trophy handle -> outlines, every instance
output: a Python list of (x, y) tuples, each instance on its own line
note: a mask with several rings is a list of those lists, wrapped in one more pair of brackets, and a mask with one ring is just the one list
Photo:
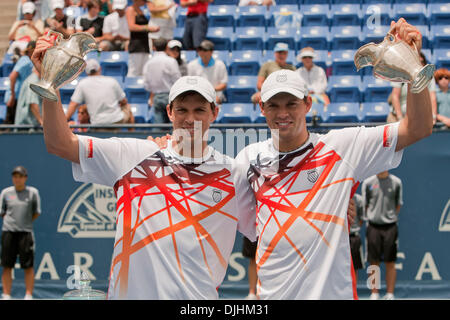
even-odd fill
[(58, 43), (63, 39), (63, 35), (61, 33), (51, 30), (50, 29), (47, 33), (47, 36), (50, 38), (54, 37), (54, 45), (60, 44)]

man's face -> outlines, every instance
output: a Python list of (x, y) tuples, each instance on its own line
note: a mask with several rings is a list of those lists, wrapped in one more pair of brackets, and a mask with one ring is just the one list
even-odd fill
[(300, 99), (288, 93), (278, 93), (264, 103), (261, 102), (261, 110), (266, 119), (268, 126), (271, 130), (278, 130), (279, 134), (280, 144), (291, 141), (291, 142), (296, 141), (302, 137), (302, 133), (306, 131), (306, 115), (309, 111), (311, 107), (311, 98), (307, 97), (307, 103), (302, 99)]
[(174, 133), (177, 131), (182, 132), (182, 130), (186, 130), (188, 134), (188, 139), (193, 139), (197, 140), (203, 138), (205, 133), (209, 128), (211, 123), (217, 118), (218, 112), (218, 108), (212, 109), (210, 103), (199, 94), (189, 94), (182, 99), (177, 97), (173, 102), (171, 110), (169, 106), (167, 106), (168, 117), (173, 124)]
[(15, 173), (12, 175), (12, 179), (13, 185), (14, 185), (16, 189), (23, 189), (23, 188), (25, 185), (27, 178), (28, 177), (18, 173)]
[(276, 63), (281, 64), (285, 64), (288, 56), (288, 51), (279, 51), (274, 53), (275, 61)]
[(123, 17), (125, 14), (125, 9), (116, 9), (117, 14), (118, 12), (119, 17)]
[(302, 60), (303, 66), (306, 68), (311, 68), (313, 64), (313, 60), (312, 57), (303, 57)]
[(78, 112), (78, 120), (80, 124), (84, 124), (89, 123), (89, 115), (86, 108), (80, 108)]
[(209, 61), (211, 59), (213, 52), (212, 50), (207, 50), (199, 49), (197, 52), (200, 57), (203, 61)]
[(23, 13), (24, 19), (25, 20), (31, 21), (33, 18), (34, 14), (32, 13), (25, 13), (24, 15)]
[(89, 11), (89, 14), (92, 16), (97, 16), (99, 14), (100, 10), (100, 8), (96, 2), (91, 8)]

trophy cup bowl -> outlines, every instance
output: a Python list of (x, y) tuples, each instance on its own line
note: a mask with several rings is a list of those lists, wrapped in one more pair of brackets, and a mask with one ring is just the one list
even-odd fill
[(42, 63), (40, 80), (38, 83), (30, 84), (30, 88), (42, 97), (55, 101), (58, 101), (56, 90), (76, 78), (84, 69), (86, 65), (84, 57), (87, 53), (93, 50), (99, 50), (93, 35), (84, 32), (72, 34), (67, 40), (63, 39), (63, 35), (57, 32), (49, 31), (48, 36), (56, 35), (55, 45), (46, 51)]
[(358, 71), (362, 68), (368, 66), (373, 66), (373, 73), (375, 77), (392, 82), (405, 82), (411, 84), (411, 92), (418, 93), (428, 86), (429, 83), (433, 78), (435, 66), (431, 64), (427, 64), (426, 66), (422, 66), (417, 48), (413, 48), (404, 41), (395, 39), (394, 35), (388, 32), (383, 41), (378, 44), (371, 42), (359, 48), (355, 54), (354, 61), (356, 67)]

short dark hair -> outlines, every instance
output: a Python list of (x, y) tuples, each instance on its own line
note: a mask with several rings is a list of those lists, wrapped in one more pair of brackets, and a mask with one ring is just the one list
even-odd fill
[(166, 39), (162, 38), (158, 38), (156, 39), (152, 39), (153, 46), (155, 47), (156, 51), (164, 51), (166, 49), (168, 41)]
[[(192, 90), (190, 90), (185, 92), (184, 92), (177, 96), (169, 105), (170, 110), (174, 109), (173, 108), (173, 102), (176, 100), (183, 101), (186, 97), (194, 95), (197, 95), (204, 99), (206, 102), (206, 100), (201, 94), (196, 91)], [(216, 106), (214, 102), (210, 102), (210, 106), (212, 111), (214, 112), (216, 107)]]
[(87, 6), (88, 10), (89, 10), (96, 5), (101, 9), (101, 4), (100, 0), (90, 0), (89, 2), (88, 0)]

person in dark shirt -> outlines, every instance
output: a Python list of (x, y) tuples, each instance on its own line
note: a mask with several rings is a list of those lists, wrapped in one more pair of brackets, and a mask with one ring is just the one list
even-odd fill
[(104, 18), (99, 16), (100, 8), (101, 8), (101, 4), (99, 0), (90, 0), (88, 3), (88, 13), (82, 16), (77, 20), (76, 25), (76, 32), (87, 32), (93, 35), (97, 43), (103, 40), (103, 31), (102, 33), (103, 26), (103, 22)]

